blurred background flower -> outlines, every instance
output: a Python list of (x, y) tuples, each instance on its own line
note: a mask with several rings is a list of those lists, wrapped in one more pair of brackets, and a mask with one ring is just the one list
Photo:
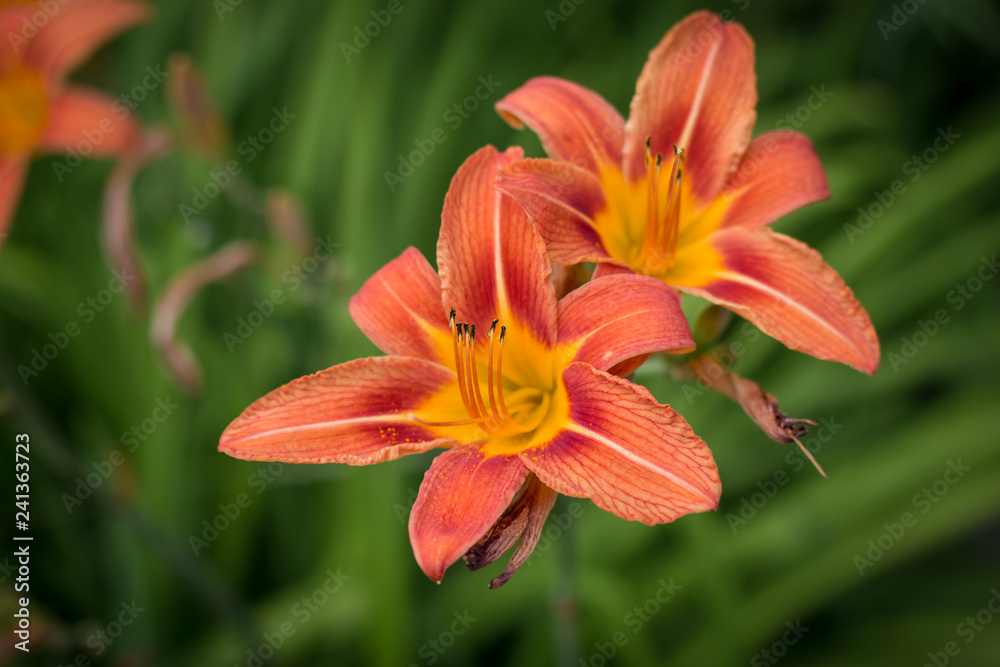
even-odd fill
[[(85, 159), (60, 181), (60, 156), (34, 160), (0, 257), (0, 439), (31, 435), (31, 654), (3, 643), (0, 660), (14, 664), (223, 665), (880, 664), (990, 664), (1000, 652), (1000, 556), (999, 263), (998, 12), (987, 0), (783, 3), (745, 0), (700, 4), (569, 1), (462, 4), (441, 0), (271, 3), (155, 1), (152, 21), (125, 32), (75, 69), (69, 80), (119, 98), (147, 125), (173, 126), (188, 142), (131, 177), (135, 241), (151, 294), (164, 295), (175, 275), (238, 240), (256, 243), (255, 264), (192, 295), (174, 333), (199, 362), (203, 391), (187, 397), (150, 342), (151, 310), (131, 310), (123, 293), (131, 276), (105, 265), (101, 253), (102, 189), (114, 165)], [(647, 52), (678, 19), (701, 7), (742, 22), (755, 40), (759, 97), (756, 133), (783, 127), (809, 135), (829, 177), (831, 199), (794, 212), (775, 227), (821, 251), (870, 314), (882, 344), (882, 362), (874, 378), (788, 350), (737, 318), (712, 350), (725, 369), (758, 382), (787, 413), (819, 422), (802, 440), (830, 476), (823, 480), (796, 447), (769, 440), (736, 405), (694, 380), (676, 381), (661, 358), (652, 358), (634, 377), (679, 411), (713, 450), (724, 486), (720, 509), (656, 528), (620, 521), (583, 500), (559, 499), (530, 560), (505, 587), (487, 591), (503, 562), (435, 585), (424, 578), (407, 547), (406, 520), (431, 453), (369, 468), (240, 462), (216, 453), (219, 433), (252, 400), (290, 379), (376, 351), (349, 319), (347, 301), (365, 279), (411, 244), (433, 257), (444, 191), (461, 161), (484, 144), (523, 144), (529, 156), (545, 155), (533, 134), (508, 128), (491, 106), (534, 75), (559, 75), (601, 92), (623, 115)], [(11, 506), (0, 558), (0, 604), (8, 638), (16, 604)], [(188, 77), (171, 107), (167, 86), (149, 71)], [(692, 318), (705, 303), (684, 298)]]

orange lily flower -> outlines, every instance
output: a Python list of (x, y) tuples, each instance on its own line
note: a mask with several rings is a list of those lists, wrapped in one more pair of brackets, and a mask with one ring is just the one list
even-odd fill
[(138, 127), (124, 104), (96, 91), (64, 83), (65, 75), (86, 58), (100, 45), (121, 31), (145, 19), (149, 13), (147, 5), (129, 0), (63, 0), (44, 10), (35, 2), (13, 2), (5, 0), (0, 3), (0, 103), (0, 240), (5, 234), (12, 221), (31, 157), (35, 152), (66, 153), (83, 143), (89, 147), (88, 156), (101, 157), (120, 155), (137, 146), (139, 135)]
[(219, 450), (240, 459), (366, 465), (443, 447), (424, 478), (409, 518), (409, 533), (416, 560), (428, 577), (439, 582), (448, 566), (465, 554), (471, 568), (490, 562), (524, 536), (510, 567), (493, 585), (503, 583), (530, 553), (557, 493), (592, 499), (598, 506), (624, 518), (654, 525), (717, 506), (721, 486), (711, 452), (676, 411), (658, 403), (646, 389), (606, 372), (617, 363), (655, 351), (690, 351), (694, 346), (674, 290), (644, 275), (611, 276), (594, 280), (557, 301), (544, 245), (517, 203), (492, 189), (497, 170), (524, 157), (519, 147), (501, 153), (489, 146), (470, 157), (457, 172), (446, 196), (437, 251), (440, 274), (412, 247), (369, 279), (350, 303), (350, 313), (363, 332), (388, 356), (358, 359), (294, 381), (256, 401), (222, 433)]
[(528, 126), (538, 134), (551, 160), (528, 160), (502, 170), (497, 188), (519, 200), (543, 236), (552, 260), (562, 263), (597, 262), (600, 276), (607, 271), (629, 270), (650, 276), (732, 310), (789, 347), (823, 359), (839, 361), (871, 374), (879, 363), (879, 343), (868, 316), (836, 272), (805, 244), (767, 228), (768, 223), (802, 206), (829, 197), (826, 176), (809, 140), (797, 132), (776, 130), (751, 139), (756, 101), (753, 42), (743, 27), (704, 11), (692, 14), (675, 26), (652, 52), (638, 80), (628, 122), (598, 94), (566, 80), (549, 77), (535, 78), (496, 103), (499, 113), (515, 127)]

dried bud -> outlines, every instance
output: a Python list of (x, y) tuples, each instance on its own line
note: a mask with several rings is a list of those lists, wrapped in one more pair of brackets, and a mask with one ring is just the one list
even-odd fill
[(133, 310), (139, 313), (143, 308), (146, 296), (145, 282), (135, 243), (134, 220), (131, 203), (131, 190), (135, 177), (144, 166), (165, 154), (173, 139), (165, 130), (153, 129), (141, 131), (135, 144), (119, 161), (109, 176), (104, 189), (102, 212), (102, 242), (106, 259), (111, 268), (133, 277), (125, 283), (125, 290)]
[(766, 435), (777, 442), (784, 444), (795, 442), (822, 475), (826, 477), (825, 473), (810, 453), (798, 439), (807, 433), (810, 426), (815, 426), (817, 422), (807, 419), (790, 418), (779, 409), (777, 399), (769, 393), (762, 390), (758, 384), (727, 371), (717, 359), (710, 355), (701, 355), (690, 360), (690, 368), (697, 380), (717, 392), (740, 404), (746, 413)]
[(273, 233), (283, 242), (292, 248), (298, 256), (305, 257), (312, 252), (312, 236), (310, 222), (300, 201), (286, 190), (279, 188), (268, 189), (265, 197), (266, 215), (268, 224)]
[(254, 244), (244, 241), (230, 243), (209, 257), (194, 264), (171, 279), (154, 308), (150, 333), (154, 346), (170, 371), (185, 390), (192, 393), (199, 390), (202, 384), (201, 371), (189, 347), (177, 339), (177, 331), (180, 320), (188, 304), (207, 284), (228, 277), (257, 261), (258, 251)]
[(491, 581), (489, 588), (494, 589), (506, 583), (527, 560), (536, 546), (546, 519), (555, 503), (557, 493), (545, 485), (535, 475), (530, 475), (518, 498), (513, 502), (493, 526), (464, 556), (466, 563), (470, 570), (477, 570), (495, 561), (521, 539), (503, 573)]
[(212, 100), (204, 80), (197, 68), (187, 54), (172, 54), (168, 61), (168, 72), (166, 93), (168, 102), (181, 123), (184, 142), (195, 152), (212, 162), (222, 161), (227, 153), (229, 144), (228, 131), (226, 125)]

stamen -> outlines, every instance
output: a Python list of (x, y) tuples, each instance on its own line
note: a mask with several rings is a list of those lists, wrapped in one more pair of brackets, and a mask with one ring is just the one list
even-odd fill
[[(488, 372), (487, 376), (488, 390), (488, 396), (490, 404), (491, 412), (498, 424), (503, 424), (504, 420), (499, 411), (496, 403), (494, 390), (493, 357), (494, 340), (493, 335), (499, 320), (494, 319), (487, 333), (487, 338), (489, 339), (488, 360)], [(498, 381), (499, 379), (499, 371), (498, 373)]]
[(461, 337), (463, 325), (455, 323), (456, 313), (454, 308), (450, 311), (449, 322), (449, 327), (453, 332), (453, 345), (455, 361), (455, 366), (458, 382), (460, 395), (467, 412), (474, 417), (479, 417), (473, 411), (468, 396), (465, 376), (466, 375), (459, 351), (459, 338)]
[(470, 333), (470, 326), (467, 322), (459, 325), (462, 329), (462, 340), (460, 341), (464, 349), (463, 362), (463, 373), (466, 377), (466, 389), (467, 393), (465, 397), (468, 411), (473, 418), (479, 418), (483, 416), (479, 410), (475, 400), (473, 390), (474, 385), (473, 372), (474, 374), (475, 361), (474, 357), (470, 359), (470, 347), (469, 343)]
[[(444, 421), (427, 420), (409, 413), (406, 418), (421, 424), (440, 427), (480, 425), (489, 435), (510, 435), (527, 432), (537, 428), (537, 423), (522, 425), (514, 420), (504, 400), (502, 368), (502, 351), (506, 336), (506, 326), (500, 326), (499, 341), (494, 335), (500, 320), (494, 319), (486, 334), (489, 339), (487, 369), (487, 382), (489, 405), (487, 409), (479, 384), (478, 367), (475, 350), (476, 324), (456, 323), (456, 312), (453, 308), (449, 315), (449, 327), (452, 331), (456, 373), (460, 395), (469, 418)], [(539, 400), (525, 387), (517, 392), (514, 408), (518, 411), (532, 408)], [(547, 413), (547, 398), (538, 405)], [(494, 366), (494, 347), (497, 347), (495, 371)]]
[(674, 155), (666, 185), (667, 190), (664, 203), (660, 201), (660, 183), (664, 175), (662, 154), (657, 153), (654, 160), (651, 151), (651, 139), (647, 136), (645, 153), (647, 201), (646, 223), (643, 241), (637, 260), (643, 271), (652, 275), (658, 275), (665, 271), (673, 264), (679, 237), (679, 228), (681, 208), (681, 187), (684, 150), (674, 144)]
[(667, 257), (673, 259), (676, 253), (676, 248), (679, 235), (680, 208), (681, 202), (681, 184), (684, 158), (682, 149), (674, 145), (675, 154), (668, 183), (667, 203), (664, 212), (663, 227), (668, 231), (661, 247)]
[(479, 412), (479, 415), (487, 419), (487, 425), (494, 426), (500, 426), (499, 422), (494, 423), (487, 411), (481, 395), (479, 384), (477, 368), (478, 364), (476, 363), (474, 350), (476, 326), (474, 323), (470, 329), (471, 333), (467, 341), (467, 348), (469, 352), (469, 365), (471, 370), (472, 386), (476, 405)]
[(646, 143), (647, 193), (647, 204), (646, 225), (643, 244), (643, 250), (654, 250), (659, 248), (660, 221), (659, 206), (658, 183), (660, 179), (662, 156), (658, 153), (655, 160), (650, 159), (650, 138), (647, 136)]

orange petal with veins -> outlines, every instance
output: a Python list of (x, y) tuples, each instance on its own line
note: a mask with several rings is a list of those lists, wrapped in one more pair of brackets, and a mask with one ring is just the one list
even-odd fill
[(439, 582), (447, 568), (478, 542), (500, 517), (527, 477), (528, 471), (515, 454), (486, 456), (474, 444), (453, 448), (439, 455), (425, 475), (409, 518), (410, 539), (417, 562), (428, 577)]

